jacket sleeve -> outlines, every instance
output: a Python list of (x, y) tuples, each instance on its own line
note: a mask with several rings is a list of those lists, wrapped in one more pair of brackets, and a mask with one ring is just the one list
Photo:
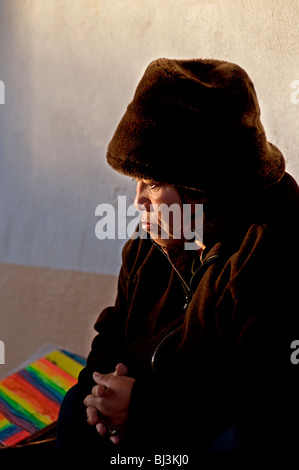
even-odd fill
[(100, 314), (96, 322), (94, 327), (98, 334), (94, 338), (91, 349), (87, 359), (87, 365), (80, 373), (78, 381), (78, 386), (82, 389), (82, 393), (88, 394), (94, 384), (92, 376), (93, 372), (108, 373), (114, 371), (116, 364), (119, 362), (127, 363), (127, 350), (125, 338), (125, 325), (127, 313), (127, 299), (126, 297), (127, 275), (124, 263), (120, 270), (118, 281), (118, 287), (116, 300), (114, 306), (105, 308)]
[[(219, 366), (218, 385), (224, 391), (222, 408), (241, 429), (244, 445), (249, 448), (292, 447), (298, 437), (296, 426), (298, 415), (295, 405), (299, 388), (298, 378), (299, 372), (290, 360), (292, 341), (298, 337), (299, 328), (296, 292), (296, 274), (293, 268), (295, 261), (296, 251), (287, 256), (278, 232), (261, 227), (257, 233), (251, 234), (236, 255), (230, 261), (230, 280), (217, 306), (217, 315), (220, 337), (227, 355)], [(223, 321), (231, 310), (230, 324)]]

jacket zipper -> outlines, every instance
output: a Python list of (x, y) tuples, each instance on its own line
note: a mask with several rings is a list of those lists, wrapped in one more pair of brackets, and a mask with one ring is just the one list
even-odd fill
[(165, 253), (163, 249), (161, 249), (159, 245), (155, 243), (158, 248), (163, 254), (167, 259), (171, 265), (174, 270), (177, 274), (180, 280), (184, 291), (185, 297), (185, 304), (183, 308), (184, 310), (187, 308), (190, 298), (191, 289), (189, 287), (183, 278), (180, 273), (174, 265), (167, 254)]
[[(165, 252), (156, 244), (160, 250), (168, 260), (175, 271), (178, 275), (182, 285), (184, 291), (185, 297), (185, 304), (182, 310), (186, 310), (190, 300), (191, 288), (187, 284), (179, 272), (173, 264)], [(151, 368), (154, 375), (156, 375), (155, 365), (155, 361), (158, 351), (167, 340), (176, 333), (178, 329), (175, 329), (165, 335), (160, 341), (156, 347), (152, 355), (151, 360)], [(218, 255), (211, 255), (210, 257), (204, 260), (204, 261), (198, 269), (199, 269), (205, 264), (210, 264), (206, 262), (218, 257)], [(196, 273), (196, 271), (191, 278), (190, 285), (194, 276)]]
[(170, 263), (177, 274), (178, 275), (182, 285), (184, 291), (185, 297), (185, 303), (183, 309), (184, 310), (186, 309), (189, 303), (191, 290), (181, 275), (177, 269), (173, 264), (169, 258), (168, 258)]
[(155, 366), (155, 362), (156, 356), (159, 350), (162, 346), (169, 338), (175, 334), (177, 330), (172, 330), (172, 331), (165, 335), (160, 342), (159, 342), (154, 351), (151, 358), (151, 368), (154, 375), (156, 374)]

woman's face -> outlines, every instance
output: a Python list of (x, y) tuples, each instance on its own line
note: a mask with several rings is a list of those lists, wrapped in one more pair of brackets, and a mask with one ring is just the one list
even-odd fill
[(141, 222), (142, 224), (142, 229), (148, 232), (156, 243), (165, 247), (176, 246), (184, 242), (182, 230), (183, 220), (182, 202), (179, 193), (175, 187), (167, 183), (157, 182), (150, 180), (143, 180), (137, 180), (136, 195), (134, 202), (135, 207), (142, 212)]

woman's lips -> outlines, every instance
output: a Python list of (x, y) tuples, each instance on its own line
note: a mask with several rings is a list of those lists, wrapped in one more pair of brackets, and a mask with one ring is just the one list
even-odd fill
[(154, 220), (152, 220), (153, 218), (150, 219), (150, 217), (142, 217), (141, 219), (142, 229), (145, 230), (149, 230), (155, 228), (153, 227), (157, 227), (157, 225)]
[(152, 223), (146, 221), (142, 221), (142, 229), (147, 230), (149, 230), (152, 226), (153, 228), (153, 224), (150, 224)]

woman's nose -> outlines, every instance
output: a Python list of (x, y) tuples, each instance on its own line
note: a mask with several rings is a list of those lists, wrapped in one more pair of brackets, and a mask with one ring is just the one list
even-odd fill
[(146, 194), (146, 186), (142, 181), (138, 181), (140, 182), (137, 182), (136, 191), (136, 195), (134, 201), (134, 206), (135, 206), (137, 210), (141, 211), (145, 210), (149, 211), (150, 209), (150, 201), (148, 198)]

